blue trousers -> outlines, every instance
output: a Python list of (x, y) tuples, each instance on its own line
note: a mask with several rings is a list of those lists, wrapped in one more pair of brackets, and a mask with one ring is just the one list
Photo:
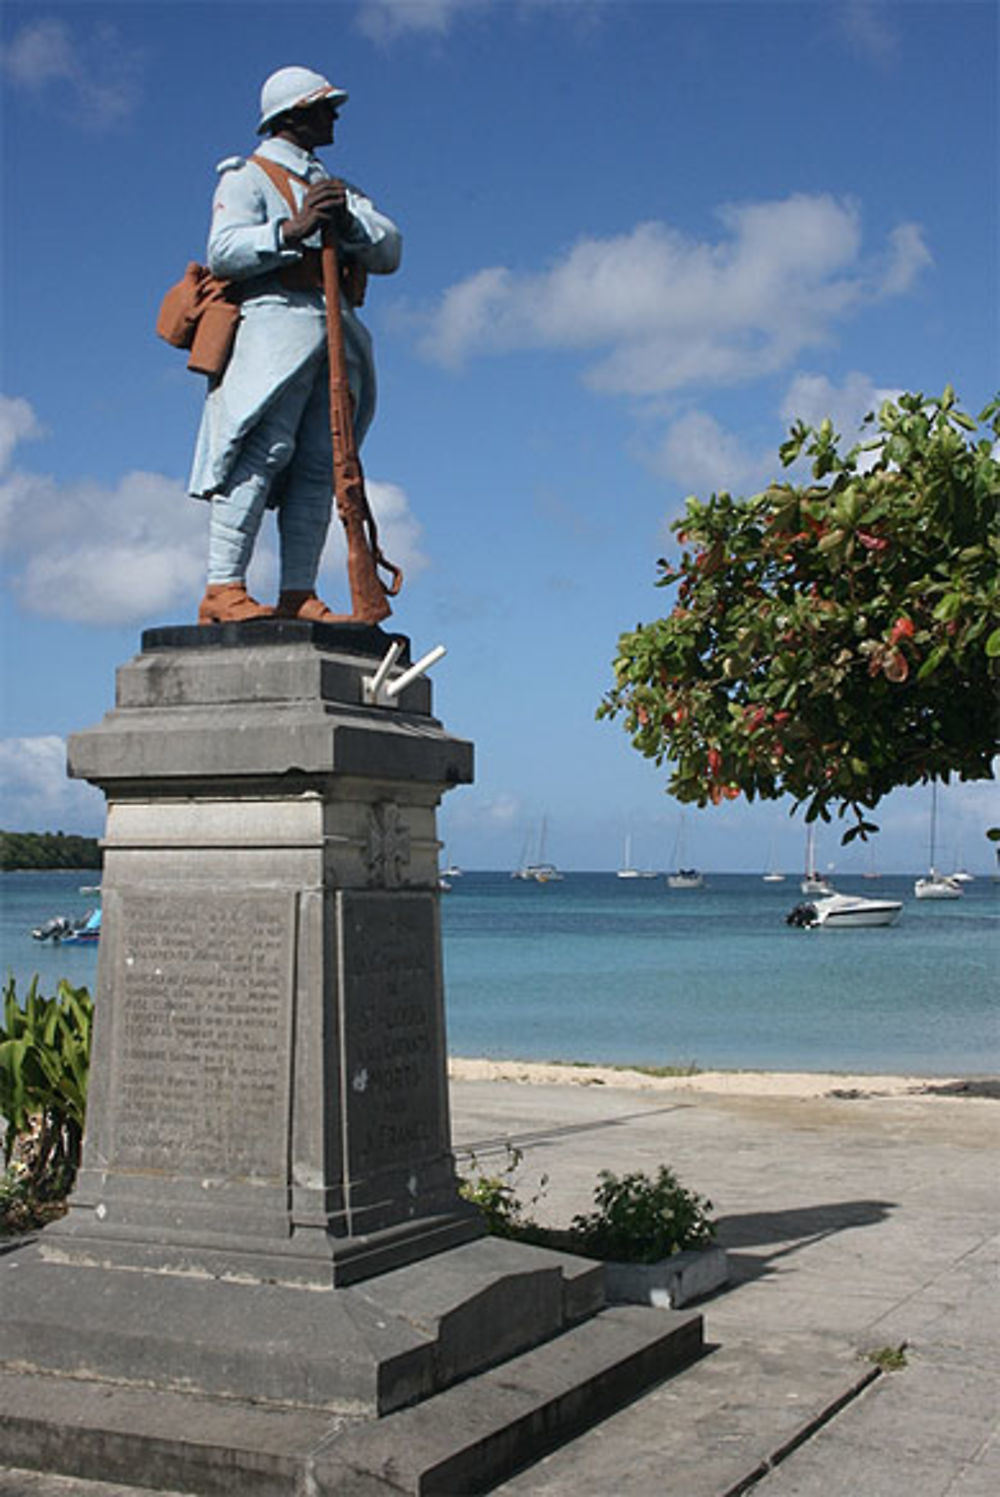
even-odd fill
[(244, 439), (239, 456), (223, 489), (211, 497), (208, 583), (245, 582), (247, 570), (266, 508), (274, 495), (279, 536), (281, 591), (313, 591), (332, 513), (333, 468), (328, 381), (328, 360), (323, 350), (304, 366)]

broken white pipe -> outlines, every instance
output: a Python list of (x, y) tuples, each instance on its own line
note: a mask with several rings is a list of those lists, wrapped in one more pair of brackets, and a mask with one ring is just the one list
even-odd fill
[[(438, 645), (410, 667), (385, 688), (385, 696), (391, 699), (396, 697), (410, 684), (426, 671), (447, 653), (445, 645)], [(373, 693), (377, 695), (377, 688)]]
[(367, 679), (365, 684), (373, 701), (379, 698), (389, 672), (396, 660), (402, 648), (402, 642), (397, 640), (392, 642), (386, 654), (380, 663), (373, 677)]

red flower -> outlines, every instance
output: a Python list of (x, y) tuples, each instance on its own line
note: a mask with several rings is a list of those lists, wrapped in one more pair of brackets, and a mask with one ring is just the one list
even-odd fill
[(914, 637), (915, 627), (911, 619), (906, 616), (901, 616), (895, 621), (890, 634), (890, 644), (895, 645), (901, 639)]

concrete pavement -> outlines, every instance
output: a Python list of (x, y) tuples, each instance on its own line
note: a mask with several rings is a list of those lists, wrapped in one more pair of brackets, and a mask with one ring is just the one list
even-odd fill
[[(660, 1082), (643, 1090), (608, 1084), (537, 1085), (508, 1081), (457, 1081), (452, 1084), (453, 1132), (463, 1173), (471, 1151), (486, 1174), (505, 1168), (508, 1142), (524, 1153), (512, 1183), (533, 1217), (557, 1226), (589, 1207), (598, 1170), (673, 1168), (686, 1186), (712, 1198), (734, 1274), (729, 1288), (702, 1303), (709, 1351), (700, 1361), (562, 1449), (495, 1489), (509, 1497), (732, 1497), (751, 1490), (758, 1497), (980, 1497), (1000, 1489), (1000, 1364), (996, 1278), (1000, 1196), (997, 1170), (1000, 1102), (971, 1096), (869, 1095), (864, 1085), (836, 1086), (819, 1098), (714, 1093)], [(134, 1497), (128, 1488), (0, 1470), (0, 1497)], [(883, 1375), (867, 1354), (905, 1345), (903, 1369)]]
[[(895, 1098), (851, 1094), (811, 1099), (654, 1090), (459, 1082), (453, 1088), (456, 1146), (471, 1148), (486, 1170), (505, 1161), (504, 1138), (524, 1151), (518, 1194), (527, 1201), (545, 1173), (551, 1181), (532, 1213), (555, 1224), (586, 1208), (597, 1169), (674, 1168), (684, 1184), (712, 1198), (734, 1272), (729, 1288), (702, 1303), (710, 1352), (703, 1360), (573, 1443), (496, 1489), (506, 1497), (731, 1497), (750, 1490), (760, 1497), (978, 1497), (1000, 1490), (1000, 1351), (996, 1281), (1000, 1194), (997, 1169), (1000, 1109), (994, 1100), (920, 1095)], [(882, 1375), (866, 1354), (905, 1344), (905, 1368)]]

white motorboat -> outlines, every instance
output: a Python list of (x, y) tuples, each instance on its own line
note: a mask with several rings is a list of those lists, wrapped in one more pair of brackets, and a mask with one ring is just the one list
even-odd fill
[(563, 875), (552, 863), (531, 863), (523, 866), (511, 876), (522, 880), (543, 883), (562, 880)]
[(844, 929), (893, 925), (903, 908), (901, 900), (871, 898), (835, 892), (798, 906), (786, 917), (786, 923), (803, 928)]
[(937, 873), (935, 865), (937, 812), (937, 782), (932, 780), (932, 788), (928, 874), (916, 880), (914, 886), (915, 897), (919, 899), (952, 900), (963, 897), (963, 880)]
[(932, 866), (927, 875), (916, 879), (914, 886), (914, 894), (917, 899), (957, 899), (963, 897), (963, 888), (961, 883), (952, 877), (938, 874)]

